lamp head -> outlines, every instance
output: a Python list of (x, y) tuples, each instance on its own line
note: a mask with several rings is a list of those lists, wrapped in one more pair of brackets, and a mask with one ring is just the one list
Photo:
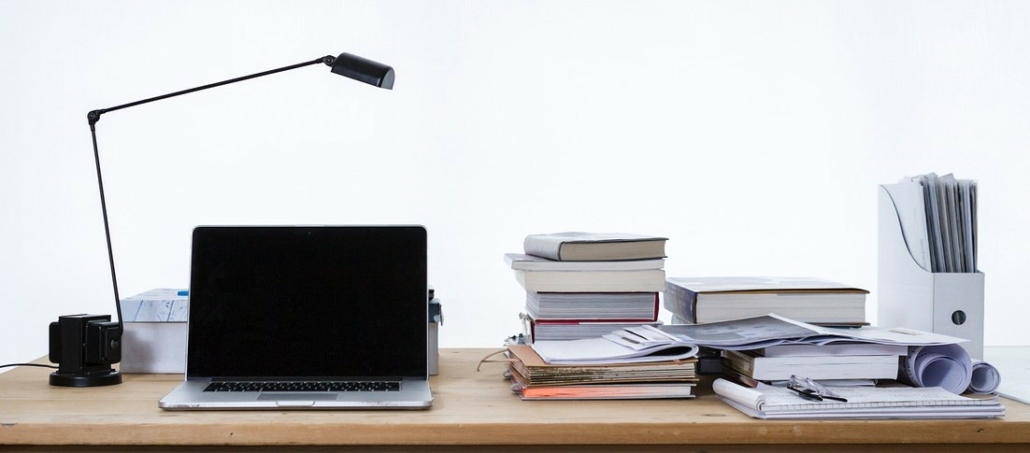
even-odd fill
[(337, 58), (327, 57), (324, 60), (325, 64), (330, 65), (332, 72), (355, 80), (386, 89), (392, 89), (394, 81), (394, 70), (389, 66), (348, 53), (342, 53)]

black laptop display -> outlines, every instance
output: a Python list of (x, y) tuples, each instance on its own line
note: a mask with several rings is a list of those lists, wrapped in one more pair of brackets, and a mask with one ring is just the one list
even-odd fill
[[(293, 226), (289, 227), (199, 227), (194, 231), (191, 274), (186, 379), (181, 387), (197, 387), (181, 395), (173, 391), (160, 404), (167, 409), (329, 408), (428, 407), (432, 398), (428, 390), (427, 242), (425, 229), (420, 226)], [(327, 394), (288, 394), (284, 390), (257, 392), (211, 392), (210, 384), (224, 381), (259, 382), (289, 381), (332, 382), (355, 381), (388, 382), (395, 386), (385, 391), (334, 392), (340, 388), (330, 387)], [(197, 402), (183, 396), (201, 389), (189, 382), (204, 384)], [(404, 396), (409, 389), (425, 386), (422, 396)], [(211, 394), (236, 393), (225, 402)]]

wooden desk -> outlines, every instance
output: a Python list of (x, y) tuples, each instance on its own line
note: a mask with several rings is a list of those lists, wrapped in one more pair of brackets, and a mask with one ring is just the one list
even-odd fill
[[(44, 445), (47, 451), (59, 446), (131, 446), (133, 451), (146, 446), (177, 447), (200, 446), (276, 447), (319, 446), (443, 446), (492, 446), (496, 449), (525, 450), (527, 445), (602, 445), (605, 450), (630, 449), (641, 444), (683, 451), (686, 444), (707, 451), (737, 451), (758, 445), (766, 451), (828, 450), (827, 444), (865, 444), (851, 447), (855, 451), (871, 450), (874, 444), (921, 444), (925, 450), (969, 449), (967, 444), (1002, 443), (994, 446), (1026, 451), (1030, 442), (1030, 406), (1006, 400), (1007, 417), (999, 420), (916, 421), (758, 421), (745, 416), (708, 394), (694, 400), (525, 402), (512, 395), (499, 363), (487, 363), (476, 373), (477, 362), (491, 351), (484, 349), (442, 349), (439, 376), (432, 378), (436, 401), (429, 411), (368, 411), (168, 412), (157, 408), (157, 400), (181, 380), (181, 375), (125, 375), (123, 384), (108, 387), (68, 388), (48, 386), (48, 369), (22, 367), (0, 375), (0, 445)], [(921, 449), (919, 445), (875, 446), (880, 451)], [(850, 451), (834, 445), (833, 450)]]

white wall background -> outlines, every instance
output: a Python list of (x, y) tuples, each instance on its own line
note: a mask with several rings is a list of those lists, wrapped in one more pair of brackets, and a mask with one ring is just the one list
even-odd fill
[(1030, 3), (1013, 1), (711, 2), (669, 1), (305, 1), (170, 1), (0, 1), (0, 320), (0, 364), (35, 359), (47, 352), (47, 325), (61, 314), (114, 312), (86, 111), (346, 51), (390, 64), (398, 72), (395, 91), (384, 91), (336, 77), (321, 65), (105, 115), (97, 125), (122, 295), (188, 284), (189, 233), (196, 224), (275, 224), (422, 223), (430, 231), (430, 278), (445, 305), (442, 347), (494, 347), (516, 330), (524, 294), (500, 258), (519, 249), (525, 234), (567, 230), (628, 231), (669, 236), (668, 275), (817, 275), (868, 288), (876, 317), (876, 186), (930, 170), (980, 180), (980, 267), (986, 274), (987, 345), (1028, 344), (1027, 256), (1030, 120)]

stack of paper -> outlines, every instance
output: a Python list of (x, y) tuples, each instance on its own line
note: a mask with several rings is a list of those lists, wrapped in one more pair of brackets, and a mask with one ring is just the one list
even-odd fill
[[(821, 327), (771, 314), (769, 315), (714, 323), (690, 325), (666, 325), (655, 328), (651, 327), (642, 327), (633, 331), (657, 338), (662, 335), (671, 336), (680, 341), (718, 349), (737, 350), (750, 350), (788, 344), (822, 345), (845, 342), (875, 343), (889, 345), (928, 346), (960, 343), (967, 340), (946, 335), (901, 328), (890, 329), (878, 327), (847, 328)], [(649, 334), (648, 331), (657, 331), (661, 334)]]
[[(679, 341), (727, 351), (750, 351), (782, 345), (837, 345), (843, 343), (867, 343), (908, 347), (910, 351), (898, 364), (903, 380), (915, 386), (940, 387), (954, 393), (979, 392), (992, 393), (997, 387), (997, 370), (988, 364), (975, 367), (967, 353), (956, 345), (967, 340), (945, 335), (904, 328), (887, 329), (878, 327), (848, 328), (820, 327), (772, 315), (717, 323), (693, 325), (674, 325), (625, 329), (636, 335), (648, 336), (651, 342), (670, 335)], [(627, 340), (619, 343), (632, 350), (638, 342)], [(795, 372), (805, 377), (804, 373), (811, 370), (798, 366)], [(974, 370), (978, 371), (976, 385), (972, 385)], [(606, 336), (614, 341), (618, 341), (618, 336)], [(779, 370), (781, 380), (786, 370)]]
[(693, 397), (693, 389), (697, 381), (695, 373), (696, 359), (689, 358), (627, 362), (561, 364), (547, 363), (530, 345), (511, 345), (508, 350), (510, 360), (508, 367), (512, 382), (512, 390), (525, 400), (542, 399), (635, 399), (686, 398)]
[(922, 268), (930, 272), (977, 272), (977, 184), (975, 180), (960, 180), (950, 174), (939, 177), (933, 173), (908, 178), (900, 184), (886, 186), (897, 208), (903, 231), (911, 253)]
[(762, 385), (756, 388), (745, 387), (719, 378), (713, 384), (713, 390), (727, 404), (754, 418), (771, 419), (943, 419), (995, 418), (1005, 415), (1005, 410), (996, 396), (974, 397), (962, 397), (938, 387), (919, 388), (913, 387), (839, 387), (832, 389), (847, 402), (829, 400), (813, 401), (802, 397), (794, 391), (785, 388)]

